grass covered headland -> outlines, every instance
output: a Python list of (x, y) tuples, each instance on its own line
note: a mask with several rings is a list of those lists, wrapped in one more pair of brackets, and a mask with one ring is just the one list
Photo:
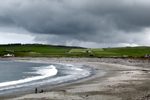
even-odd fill
[(134, 57), (145, 57), (146, 54), (150, 54), (150, 47), (144, 47), (146, 46), (140, 47), (127, 47), (109, 48), (103, 48), (91, 49), (79, 47), (63, 46), (44, 45), (40, 44), (23, 44), (25, 45), (17, 44), (10, 44), (8, 45), (0, 45), (0, 56), (3, 57), (3, 56), (8, 54), (12, 54), (16, 57)]

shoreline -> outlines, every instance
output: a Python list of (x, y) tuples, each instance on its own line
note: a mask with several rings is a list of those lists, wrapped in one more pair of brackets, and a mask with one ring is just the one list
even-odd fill
[[(57, 88), (49, 89), (45, 90), (44, 93), (36, 94), (30, 94), (20, 95), (16, 97), (16, 95), (12, 96), (14, 97), (1, 98), (4, 100), (4, 99), (8, 100), (8, 98), (10, 98), (9, 100), (73, 100), (71, 99), (78, 100), (87, 100), (85, 99), (94, 100), (128, 100), (126, 99), (133, 100), (138, 100), (138, 98), (144, 97), (144, 96), (149, 94), (150, 90), (150, 78), (149, 80), (150, 75), (149, 71), (150, 69), (149, 60), (143, 60), (145, 61), (138, 59), (124, 59), (104, 58), (30, 58), (19, 58), (14, 57), (16, 58), (0, 58), (0, 60), (6, 59), (5, 60), (36, 61), (50, 62), (71, 63), (80, 63), (92, 66), (94, 70), (98, 73), (101, 71), (106, 71), (106, 75), (102, 76), (103, 77), (98, 77), (78, 83), (74, 83), (66, 86), (62, 86)], [(140, 99), (143, 100), (145, 99)]]

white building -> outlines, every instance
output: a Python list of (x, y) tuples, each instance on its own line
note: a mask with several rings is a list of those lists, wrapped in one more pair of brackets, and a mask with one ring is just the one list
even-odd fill
[(4, 57), (14, 57), (14, 54), (6, 54), (8, 55), (4, 55)]

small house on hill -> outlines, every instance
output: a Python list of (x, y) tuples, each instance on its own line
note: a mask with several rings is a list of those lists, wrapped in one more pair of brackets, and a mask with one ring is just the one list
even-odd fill
[(14, 57), (14, 54), (6, 54), (8, 55), (4, 55), (4, 57)]
[(86, 53), (93, 53), (89, 50), (87, 50)]
[(14, 52), (14, 50), (6, 50), (6, 52)]
[(85, 51), (81, 51), (78, 53), (93, 53), (89, 50)]
[(146, 54), (145, 56), (146, 58), (150, 58), (150, 54)]

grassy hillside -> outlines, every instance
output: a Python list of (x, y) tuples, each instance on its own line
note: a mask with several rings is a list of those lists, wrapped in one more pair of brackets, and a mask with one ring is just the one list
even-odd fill
[[(2, 57), (8, 53), (13, 54), (17, 57), (123, 57), (125, 55), (129, 57), (145, 57), (146, 54), (150, 54), (150, 47), (129, 47), (111, 48), (103, 48), (91, 49), (76, 47), (59, 46), (45, 45), (0, 45), (0, 56)], [(90, 51), (93, 53), (88, 53), (85, 51)]]
[(94, 53), (98, 52), (97, 53), (105, 50), (101, 48), (97, 49), (72, 49), (71, 48), (70, 53), (77, 53), (89, 50), (93, 52), (93, 53), (96, 52)]
[(79, 52), (88, 50), (92, 51), (92, 55), (95, 57), (121, 57), (125, 56), (132, 57), (145, 57), (146, 54), (150, 54), (150, 47), (122, 47), (118, 48), (110, 48), (96, 49), (74, 49), (70, 50), (71, 53), (76, 54), (82, 54)]
[[(13, 54), (17, 57), (60, 57), (62, 56), (66, 57), (73, 56), (65, 52), (72, 50), (70, 49), (78, 48), (80, 47), (73, 47), (59, 46), (43, 45), (0, 45), (0, 56), (3, 56), (9, 53), (12, 54)], [(15, 52), (8, 52), (6, 51), (11, 51), (12, 50)]]

